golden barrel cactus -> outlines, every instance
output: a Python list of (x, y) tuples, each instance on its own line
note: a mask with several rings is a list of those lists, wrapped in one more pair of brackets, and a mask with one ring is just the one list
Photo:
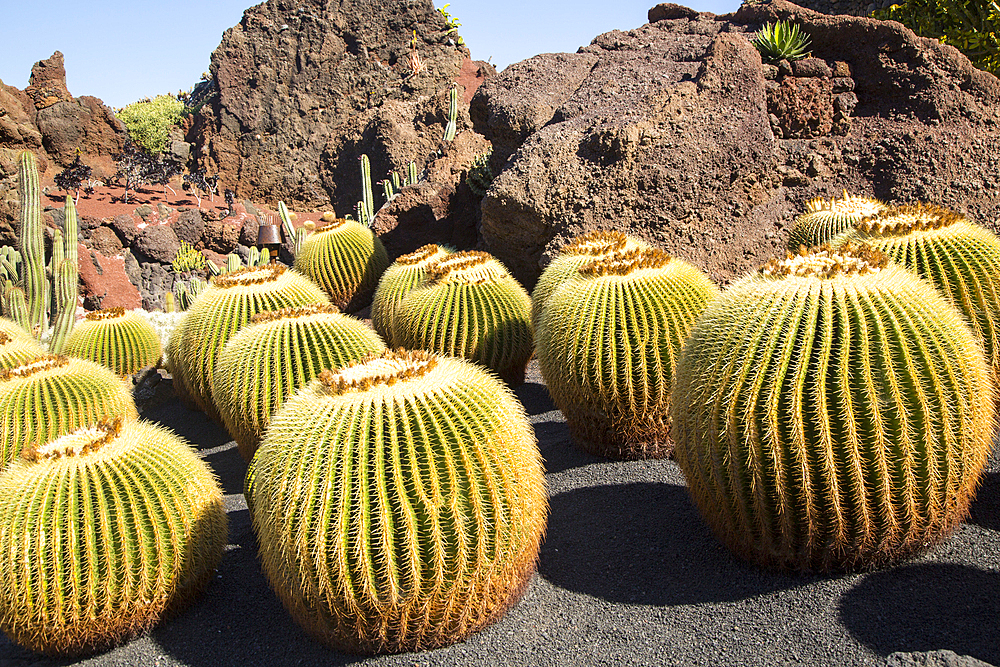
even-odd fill
[(801, 246), (808, 248), (834, 242), (835, 238), (853, 229), (853, 225), (866, 217), (879, 214), (888, 207), (878, 199), (848, 194), (845, 190), (843, 198), (832, 198), (828, 200), (817, 198), (806, 203), (807, 212), (796, 218), (787, 246), (794, 252)]
[(391, 653), (435, 648), (459, 641), (498, 618), (521, 595), (533, 572), (546, 521), (547, 503), (541, 457), (524, 410), (511, 391), (473, 363), (419, 351), (389, 352), (320, 376), (293, 396), (276, 415), (248, 471), (246, 493), (265, 574), (290, 613), (310, 634), (340, 650), (356, 653)]
[(218, 483), (204, 462), (172, 432), (151, 423), (118, 419), (73, 431), (43, 444), (30, 446), (0, 476), (0, 627), (16, 643), (40, 653), (70, 656), (99, 651), (146, 631), (167, 611), (173, 611), (194, 597), (210, 579), (227, 541), (227, 520)]
[(369, 304), (382, 273), (389, 265), (388, 255), (382, 243), (369, 228), (353, 220), (337, 219), (319, 228), (307, 237), (295, 259), (295, 268), (321, 286), (328, 294), (331, 302), (345, 312), (355, 312)]
[(136, 312), (117, 307), (87, 313), (83, 320), (79, 321), (69, 334), (63, 349), (64, 354), (90, 360), (109, 368), (120, 376), (129, 376), (144, 368), (158, 365), (162, 356), (162, 349), (159, 336), (149, 320)]
[(399, 257), (385, 270), (380, 279), (373, 298), (371, 310), (372, 326), (390, 348), (397, 346), (392, 337), (392, 320), (397, 306), (404, 296), (425, 278), (427, 266), (455, 252), (447, 247), (434, 244), (428, 244), (411, 253)]
[(39, 343), (29, 336), (18, 336), (15, 331), (13, 335), (0, 329), (0, 369), (7, 369), (15, 367), (45, 354), (44, 350)]
[(540, 370), (556, 406), (564, 413), (573, 440), (583, 451), (620, 460), (669, 457), (672, 445), (669, 435), (669, 406), (676, 359), (684, 340), (699, 314), (719, 292), (709, 278), (697, 268), (658, 249), (640, 248), (595, 259), (577, 269), (578, 277), (566, 281), (549, 296), (536, 327), (536, 346)]
[(765, 566), (812, 571), (870, 568), (896, 561), (943, 538), (964, 518), (989, 452), (994, 428), (992, 387), (983, 353), (960, 315), (932, 286), (871, 248), (848, 246), (775, 260), (731, 286), (706, 310), (691, 333), (678, 362), (672, 414), (676, 461), (684, 472), (693, 501), (718, 537), (736, 553)]
[(213, 390), (216, 403), (226, 427), (233, 436), (244, 459), (249, 462), (252, 458), (272, 416), (291, 395), (326, 369), (336, 369), (348, 363), (385, 350), (385, 346), (375, 332), (360, 321), (340, 313), (331, 304), (315, 304), (260, 313), (229, 340), (220, 354), (213, 374)]

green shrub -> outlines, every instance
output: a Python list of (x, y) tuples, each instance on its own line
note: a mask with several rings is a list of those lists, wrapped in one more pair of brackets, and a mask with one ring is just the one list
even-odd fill
[(184, 104), (171, 95), (160, 95), (151, 100), (144, 100), (128, 105), (117, 112), (117, 116), (124, 124), (134, 142), (150, 153), (155, 154), (161, 153), (166, 149), (170, 128), (181, 121)]
[(874, 18), (898, 21), (921, 36), (935, 38), (958, 49), (968, 57), (975, 66), (995, 74), (1000, 73), (1000, 7), (996, 0), (906, 0), (900, 3), (871, 13)]

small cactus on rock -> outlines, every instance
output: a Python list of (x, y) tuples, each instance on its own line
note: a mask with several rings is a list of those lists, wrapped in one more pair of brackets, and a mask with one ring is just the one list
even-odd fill
[(836, 250), (826, 248), (772, 262), (728, 288), (700, 317), (684, 347), (677, 366), (672, 415), (676, 457), (696, 506), (718, 537), (737, 554), (763, 565), (789, 569), (821, 571), (876, 567), (905, 557), (945, 537), (965, 516), (990, 450), (993, 431), (993, 390), (983, 354), (961, 316), (933, 287), (871, 248), (848, 245)]
[(149, 320), (135, 312), (118, 307), (109, 309), (88, 312), (83, 320), (75, 326), (67, 339), (64, 349), (64, 354), (90, 360), (107, 367), (122, 377), (132, 375), (144, 368), (158, 365), (162, 356), (162, 349), (159, 335)]
[(320, 376), (294, 395), (276, 415), (247, 473), (246, 493), (265, 575), (294, 618), (312, 635), (337, 649), (355, 653), (392, 653), (434, 648), (457, 642), (494, 621), (520, 597), (534, 571), (548, 506), (542, 464), (530, 423), (513, 393), (475, 364), (418, 351), (389, 352)]
[(29, 446), (0, 476), (0, 621), (0, 627), (16, 643), (42, 654), (73, 656), (102, 650), (148, 630), (165, 612), (174, 611), (195, 596), (210, 579), (227, 541), (227, 520), (218, 483), (203, 461), (173, 433), (154, 424), (117, 419), (73, 431), (45, 443)]
[(389, 265), (388, 255), (382, 243), (369, 228), (352, 220), (335, 219), (326, 225), (318, 228), (305, 239), (295, 259), (294, 267), (319, 284), (328, 294), (331, 302), (345, 312), (354, 312), (369, 304), (381, 274)]
[(491, 369), (509, 384), (515, 386), (523, 382), (525, 367), (533, 352), (533, 342), (530, 323), (530, 296), (497, 259), (484, 252), (466, 251), (449, 255), (427, 266), (425, 279), (397, 304), (393, 318), (392, 343), (409, 349), (422, 349), (477, 362)]
[(832, 198), (828, 200), (821, 198), (812, 199), (806, 204), (807, 212), (797, 217), (789, 238), (788, 247), (794, 253), (801, 245), (810, 248), (834, 242), (836, 237), (852, 230), (855, 223), (866, 217), (876, 215), (885, 210), (888, 206), (876, 199), (848, 194), (845, 190), (843, 198)]
[(398, 257), (381, 276), (372, 301), (371, 314), (372, 326), (390, 348), (396, 346), (392, 337), (392, 320), (397, 306), (404, 296), (421, 282), (426, 274), (427, 266), (454, 252), (451, 248), (428, 243), (411, 253)]
[(577, 270), (580, 278), (567, 280), (548, 297), (535, 332), (540, 369), (555, 404), (565, 414), (573, 442), (589, 453), (618, 459), (639, 459), (668, 457), (671, 451), (669, 411), (676, 358), (691, 326), (708, 303), (716, 297), (719, 291), (703, 271), (656, 248), (638, 248), (594, 259)]
[(337, 369), (351, 362), (385, 350), (385, 345), (375, 332), (360, 321), (340, 313), (331, 304), (316, 304), (259, 313), (227, 342), (218, 359), (213, 376), (213, 390), (216, 403), (225, 425), (236, 441), (240, 452), (247, 462), (251, 460), (272, 416), (292, 394), (326, 369)]

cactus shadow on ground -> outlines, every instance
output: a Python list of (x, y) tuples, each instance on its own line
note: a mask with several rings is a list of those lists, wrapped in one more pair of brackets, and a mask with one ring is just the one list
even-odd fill
[[(1000, 531), (1000, 472), (988, 472), (983, 475), (975, 498), (970, 507), (970, 515), (967, 522), (991, 530)], [(1000, 459), (1000, 450), (994, 440), (994, 449), (986, 470), (997, 470), (997, 464)]]
[(1000, 573), (958, 563), (919, 563), (871, 573), (843, 595), (839, 604), (839, 614), (842, 624), (860, 641), (882, 655), (888, 655), (896, 651), (928, 651), (946, 648), (960, 655), (968, 655), (991, 664), (1000, 664)]

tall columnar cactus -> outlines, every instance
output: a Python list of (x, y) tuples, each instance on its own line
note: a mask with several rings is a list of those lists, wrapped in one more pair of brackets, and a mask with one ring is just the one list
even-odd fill
[(190, 307), (168, 341), (166, 350), (167, 364), (173, 376), (175, 392), (185, 401), (193, 404), (217, 420), (222, 418), (214, 404), (211, 383), (213, 370), (219, 354), (228, 340), (257, 313), (313, 303), (327, 303), (326, 296), (320, 288), (298, 272), (289, 270), (279, 263), (263, 267), (251, 267), (215, 277)]
[(433, 648), (459, 641), (495, 620), (516, 601), (532, 576), (546, 520), (547, 504), (541, 460), (529, 421), (513, 393), (472, 363), (417, 351), (385, 354), (334, 372), (325, 372), (293, 396), (276, 415), (248, 471), (246, 493), (265, 574), (293, 617), (312, 635), (338, 649), (360, 653), (389, 653)]
[(27, 447), (41, 444), (81, 427), (94, 425), (104, 419), (119, 417), (137, 420), (138, 414), (129, 387), (109, 369), (86, 360), (45, 354), (22, 364), (0, 372), (0, 438), (0, 470)]
[(618, 252), (648, 247), (643, 241), (630, 237), (619, 231), (608, 231), (600, 230), (583, 233), (574, 238), (559, 249), (559, 253), (545, 269), (540, 276), (532, 293), (532, 315), (531, 320), (534, 326), (538, 325), (540, 312), (549, 296), (565, 281), (578, 276), (578, 269), (596, 259)]
[(44, 331), (47, 324), (45, 317), (45, 296), (48, 286), (45, 276), (45, 259), (41, 225), (41, 212), (39, 178), (34, 154), (29, 151), (23, 151), (18, 159), (19, 179), (19, 193), (21, 205), (19, 237), (19, 247), (22, 258), (24, 290), (29, 309), (30, 330), (38, 336)]
[(833, 242), (837, 236), (851, 230), (855, 223), (866, 217), (878, 214), (887, 208), (885, 204), (876, 199), (861, 196), (849, 195), (845, 191), (843, 197), (826, 200), (821, 198), (810, 200), (806, 205), (806, 212), (798, 217), (790, 234), (788, 245), (793, 252), (803, 245), (809, 248)]
[(362, 224), (368, 227), (372, 226), (375, 212), (374, 207), (374, 202), (369, 157), (364, 153), (360, 159), (361, 180), (362, 188), (362, 199), (359, 203), (360, 209), (359, 219)]
[(484, 252), (466, 251), (449, 255), (427, 266), (424, 280), (404, 296), (395, 309), (392, 321), (392, 344), (411, 349), (422, 349), (474, 361), (490, 368), (509, 384), (515, 386), (523, 382), (525, 367), (533, 352), (533, 341), (530, 320), (530, 296), (497, 259)]
[(984, 357), (960, 314), (927, 283), (871, 248), (848, 246), (835, 251), (827, 249), (770, 263), (727, 289), (702, 315), (684, 347), (678, 362), (672, 414), (675, 454), (697, 507), (719, 538), (738, 554), (763, 565), (805, 570), (869, 568), (900, 559), (946, 536), (964, 517), (986, 461), (993, 433), (993, 391)]
[(0, 475), (0, 627), (14, 642), (40, 653), (71, 656), (102, 650), (147, 630), (163, 616), (193, 599), (210, 579), (227, 541), (227, 523), (220, 487), (204, 462), (171, 431), (149, 423), (119, 419), (74, 431), (40, 445), (31, 446)]
[(950, 210), (938, 206), (920, 205), (892, 207), (856, 223), (856, 229), (843, 237), (850, 241), (869, 244), (934, 284), (963, 315), (982, 345), (993, 370), (994, 379), (1000, 383), (1000, 239), (993, 233)]
[(14, 368), (46, 354), (41, 345), (30, 336), (24, 336), (12, 335), (0, 330), (0, 370)]
[(594, 259), (577, 270), (580, 278), (567, 280), (551, 294), (542, 310), (536, 332), (539, 367), (555, 404), (565, 415), (572, 438), (579, 447), (591, 453), (621, 460), (667, 457), (671, 451), (669, 411), (676, 358), (691, 327), (706, 305), (718, 295), (718, 289), (701, 270), (656, 248), (638, 248)]
[(380, 277), (389, 264), (388, 256), (382, 242), (367, 227), (354, 221), (342, 219), (337, 219), (325, 226), (317, 228), (305, 241), (295, 259), (294, 267), (319, 284), (328, 294), (332, 303), (345, 312), (355, 312), (369, 304)]
[(443, 140), (447, 142), (453, 141), (456, 135), (457, 129), (458, 103), (458, 91), (457, 86), (453, 85), (449, 93), (449, 106), (448, 119), (444, 133)]
[(232, 337), (220, 353), (213, 375), (213, 395), (224, 424), (236, 441), (240, 452), (247, 462), (251, 460), (274, 414), (294, 392), (316, 377), (323, 369), (337, 369), (351, 362), (385, 350), (385, 345), (373, 330), (358, 320), (342, 314), (329, 304), (314, 304), (305, 306), (258, 313), (251, 318), (250, 322)]
[(64, 346), (64, 354), (90, 360), (109, 368), (120, 376), (129, 376), (144, 368), (158, 365), (162, 356), (162, 350), (159, 335), (149, 320), (135, 312), (119, 307), (89, 312), (75, 328)]
[(396, 347), (392, 334), (392, 321), (396, 307), (405, 295), (422, 281), (430, 264), (454, 252), (451, 248), (428, 243), (411, 253), (399, 257), (385, 270), (380, 279), (373, 298), (371, 309), (372, 326), (389, 347)]

